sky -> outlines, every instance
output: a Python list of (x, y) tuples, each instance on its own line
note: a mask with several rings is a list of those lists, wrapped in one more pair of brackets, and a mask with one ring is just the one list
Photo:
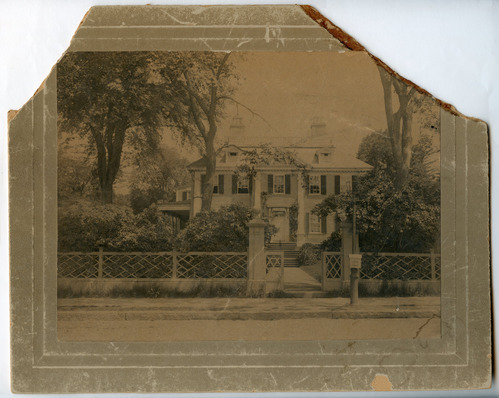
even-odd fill
[[(367, 133), (386, 130), (386, 117), (384, 109), (383, 94), (379, 73), (373, 61), (366, 53), (345, 51), (341, 52), (263, 52), (234, 53), (229, 57), (241, 79), (238, 83), (234, 98), (245, 106), (230, 102), (226, 102), (226, 119), (220, 123), (218, 133), (221, 142), (230, 135), (229, 127), (233, 117), (241, 117), (248, 143), (254, 143), (258, 140), (276, 143), (302, 141), (310, 134), (310, 126), (313, 119), (318, 118), (325, 122), (327, 134), (336, 147), (355, 155), (362, 139)], [(181, 152), (190, 159), (197, 157), (197, 153), (186, 148)], [(415, 117), (415, 139), (418, 134), (420, 120)], [(166, 133), (166, 142), (171, 140)]]

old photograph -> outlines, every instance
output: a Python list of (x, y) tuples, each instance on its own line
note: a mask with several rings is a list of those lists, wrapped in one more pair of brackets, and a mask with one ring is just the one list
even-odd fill
[(440, 106), (436, 100), (392, 73), (363, 52), (276, 52), (134, 51), (130, 52), (69, 52), (57, 65), (57, 217), (58, 221), (57, 288), (57, 339), (67, 341), (310, 340), (440, 338), (440, 204)]
[[(31, 98), (8, 113), (9, 277), (10, 386), (17, 393), (191, 393), (464, 390), (490, 388), (492, 379), (490, 169), (491, 129), (488, 124), (492, 104), (466, 92), (481, 85), (494, 62), (472, 55), (490, 48), (492, 37), (475, 47), (447, 6), (414, 4), (393, 19), (382, 5), (349, 5), (353, 11), (344, 20), (340, 8), (320, 5), (321, 10), (309, 5), (98, 5), (83, 13), (76, 31), (50, 63), (51, 70)], [(473, 98), (476, 108), (465, 108), (440, 86)], [(474, 59), (470, 71), (457, 80), (450, 77), (465, 58)], [(478, 26), (487, 26), (484, 5)], [(389, 39), (404, 32), (405, 36), (395, 44)], [(386, 24), (397, 21), (398, 29), (390, 31)], [(463, 15), (471, 15), (479, 7), (469, 7)], [(429, 32), (420, 23), (439, 27)], [(47, 46), (53, 46), (51, 38), (42, 35)], [(20, 79), (10, 79), (17, 91)]]

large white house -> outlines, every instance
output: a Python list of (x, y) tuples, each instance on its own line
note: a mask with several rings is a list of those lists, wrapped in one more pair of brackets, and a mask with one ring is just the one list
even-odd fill
[[(254, 180), (240, 174), (241, 166), (247, 162), (246, 154), (250, 151), (258, 151), (260, 147), (252, 146), (227, 145), (218, 153), (215, 184), (213, 190), (212, 209), (216, 210), (223, 206), (238, 203), (246, 205), (260, 211), (263, 217), (267, 217), (279, 230), (272, 241), (276, 243), (294, 242), (298, 247), (305, 243), (320, 243), (336, 230), (336, 215), (332, 214), (324, 219), (312, 214), (311, 210), (327, 196), (340, 193), (351, 188), (353, 178), (369, 171), (373, 168), (359, 159), (337, 150), (333, 145), (323, 146), (311, 146), (302, 144), (279, 148), (293, 155), (297, 162), (273, 161), (254, 165)], [(202, 186), (206, 171), (204, 160), (200, 159), (188, 165), (192, 178), (191, 185), (178, 188), (175, 202), (160, 203), (157, 208), (172, 216), (178, 228), (182, 228), (189, 218), (193, 217), (201, 211), (202, 199)], [(297, 219), (297, 226), (294, 232), (290, 225), (292, 211)]]

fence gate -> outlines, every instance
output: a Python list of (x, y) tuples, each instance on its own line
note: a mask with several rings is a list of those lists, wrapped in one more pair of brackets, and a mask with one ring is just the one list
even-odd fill
[(277, 291), (277, 290), (284, 291), (284, 251), (271, 251), (265, 250), (266, 266), (266, 293)]

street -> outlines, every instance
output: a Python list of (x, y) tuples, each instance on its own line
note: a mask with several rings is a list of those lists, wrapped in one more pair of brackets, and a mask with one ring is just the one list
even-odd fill
[(350, 306), (347, 298), (296, 299), (263, 299), (197, 298), (187, 299), (165, 298), (157, 299), (99, 298), (59, 299), (58, 304), (58, 339), (69, 341), (177, 341), (210, 340), (314, 340), (349, 339), (440, 338), (440, 306), (439, 297), (407, 297), (403, 298), (365, 298), (356, 306)]

